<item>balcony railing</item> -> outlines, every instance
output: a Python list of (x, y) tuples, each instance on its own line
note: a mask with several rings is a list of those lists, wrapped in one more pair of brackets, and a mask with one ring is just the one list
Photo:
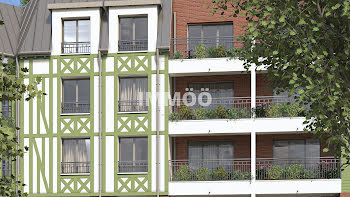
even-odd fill
[(118, 172), (121, 173), (127, 173), (144, 172), (148, 172), (148, 161), (146, 160), (141, 160), (139, 161), (118, 161)]
[(86, 173), (90, 173), (90, 162), (61, 162), (61, 173), (64, 174), (73, 174)]
[(256, 175), (257, 180), (272, 180), (295, 179), (339, 179), (341, 173), (340, 167), (341, 167), (339, 159), (332, 158), (328, 157), (322, 157), (320, 158), (314, 158), (292, 159), (275, 159), (271, 158), (257, 159), (256, 170), (257, 168)]
[(118, 103), (119, 108), (119, 112), (144, 112), (148, 111), (148, 105), (147, 100), (119, 100)]
[[(170, 106), (172, 106), (172, 116), (187, 120), (190, 119), (194, 120), (201, 119), (232, 119), (249, 118), (255, 113), (257, 118), (266, 118), (289, 117), (300, 117), (305, 116), (305, 106), (301, 106), (293, 102), (292, 98), (281, 96), (258, 96), (256, 99), (256, 108), (252, 109), (251, 106), (251, 97), (235, 97), (213, 98), (209, 101), (207, 98), (199, 100), (183, 99), (174, 99), (170, 101)], [(206, 105), (199, 104), (200, 101)], [(175, 119), (170, 118), (171, 121)]]
[(90, 113), (90, 103), (79, 103), (63, 102), (61, 108), (61, 113)]
[[(299, 179), (340, 179), (340, 160), (338, 159), (327, 157), (321, 157), (319, 158), (293, 159), (283, 159), (257, 158), (256, 163), (256, 180), (276, 180)], [(251, 163), (250, 159), (235, 159), (231, 160), (174, 160), (170, 161), (169, 168), (170, 181), (208, 181), (231, 180), (249, 180), (252, 178), (251, 173)]]
[(1, 111), (2, 116), (7, 117), (11, 117), (12, 115), (12, 106), (10, 105), (3, 105)]
[(62, 45), (62, 53), (66, 54), (83, 53), (90, 53), (91, 49), (90, 48), (90, 42), (63, 42)]
[(118, 47), (119, 51), (144, 51), (148, 50), (148, 40), (119, 40), (118, 43)]
[(251, 168), (250, 159), (233, 159), (231, 160), (190, 160), (174, 160), (170, 161), (169, 170), (170, 177), (170, 181), (207, 181), (230, 180), (251, 180), (250, 166)]
[(230, 56), (232, 55), (228, 53), (232, 53), (234, 48), (238, 48), (243, 46), (242, 42), (238, 40), (239, 36), (227, 36), (223, 37), (206, 37), (202, 38), (196, 37), (178, 38), (172, 39), (171, 44), (171, 57), (178, 59), (183, 58), (188, 59), (195, 58), (196, 47), (199, 45), (203, 45), (206, 49), (207, 57), (219, 57), (215, 52), (215, 48), (220, 46), (225, 48), (222, 48), (219, 55), (221, 57)]

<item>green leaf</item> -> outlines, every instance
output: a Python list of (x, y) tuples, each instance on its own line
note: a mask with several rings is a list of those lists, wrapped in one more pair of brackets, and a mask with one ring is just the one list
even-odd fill
[(319, 31), (319, 27), (315, 27), (314, 26), (313, 31)]
[(307, 24), (303, 18), (301, 18), (298, 23), (298, 25), (302, 25)]
[(334, 10), (338, 9), (341, 5), (340, 3), (335, 4), (337, 5), (332, 6), (333, 11)]
[(300, 49), (297, 49), (296, 53), (298, 54), (298, 55), (302, 53), (302, 49), (298, 48)]
[(277, 51), (273, 51), (273, 55), (276, 55), (280, 53)]
[(279, 18), (279, 22), (285, 22), (285, 16), (283, 15)]
[(290, 33), (290, 35), (294, 36), (295, 34), (296, 36), (296, 33), (293, 29)]

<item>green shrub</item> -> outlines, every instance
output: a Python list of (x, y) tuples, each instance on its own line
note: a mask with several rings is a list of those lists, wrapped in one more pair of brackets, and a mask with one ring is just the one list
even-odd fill
[(194, 57), (198, 59), (202, 59), (207, 57), (207, 53), (206, 48), (204, 45), (200, 45), (196, 46), (194, 53)]
[(180, 107), (179, 114), (181, 118), (182, 119), (187, 120), (192, 118), (192, 111), (189, 106), (185, 105), (181, 105)]
[(201, 120), (205, 119), (206, 113), (207, 110), (204, 108), (200, 107), (196, 109), (193, 111), (194, 118), (197, 120)]
[(325, 176), (327, 176), (324, 178), (328, 179), (331, 179), (340, 178), (340, 170), (338, 169), (330, 169), (326, 170)]
[(267, 117), (273, 118), (282, 117), (282, 109), (281, 111), (282, 107), (281, 104), (275, 103), (272, 104), (271, 103), (267, 109), (266, 114), (267, 112)]
[(221, 57), (226, 57), (227, 56), (227, 52), (225, 47), (223, 45), (219, 45), (216, 49), (216, 57), (220, 58)]
[(232, 108), (227, 110), (227, 114), (228, 118), (233, 119), (245, 118), (249, 118), (251, 117), (251, 113), (250, 109), (240, 108)]
[(182, 120), (181, 119), (181, 115), (180, 117), (179, 113), (175, 112), (172, 112), (169, 116), (169, 120), (174, 121)]
[(236, 48), (230, 48), (227, 52), (227, 56), (230, 57), (238, 57), (238, 53)]
[(216, 112), (216, 116), (219, 118), (227, 118), (228, 117), (227, 110), (220, 105), (218, 107), (217, 105)]
[(277, 180), (280, 179), (283, 173), (283, 171), (284, 171), (282, 167), (278, 165), (273, 165), (267, 170), (267, 174), (269, 178), (269, 179), (273, 180)]
[(239, 170), (235, 171), (231, 173), (230, 172), (230, 176), (229, 179), (232, 180), (251, 180), (251, 173), (249, 172), (243, 172)]
[(196, 180), (201, 181), (208, 181), (209, 179), (209, 170), (206, 168), (199, 168), (195, 170)]
[(303, 177), (304, 169), (303, 165), (299, 164), (295, 164), (285, 167), (284, 172), (286, 180), (287, 179), (299, 179)]
[(182, 52), (177, 50), (177, 51), (174, 52), (172, 58), (175, 59), (183, 59), (184, 57), (183, 58), (183, 53)]
[(208, 56), (211, 58), (216, 58), (217, 56), (217, 48), (215, 47), (212, 47), (208, 48)]
[(295, 117), (299, 116), (302, 112), (304, 110), (302, 106), (301, 107), (298, 103), (294, 103), (290, 105), (289, 106), (286, 111), (288, 115), (288, 117)]
[(181, 166), (177, 169), (176, 173), (175, 171), (173, 175), (173, 180), (176, 181), (187, 181), (191, 180), (192, 176), (191, 170), (189, 166)]
[(316, 179), (319, 177), (317, 176), (318, 174), (317, 170), (312, 170), (304, 169), (303, 176), (302, 178), (305, 179)]
[(209, 110), (206, 110), (205, 116), (209, 119), (213, 119), (216, 118), (216, 110), (211, 109), (207, 109)]
[(217, 167), (216, 169), (212, 171), (212, 176), (213, 180), (228, 180), (229, 176), (229, 174), (226, 170), (225, 168), (221, 167)]
[(256, 116), (257, 117), (266, 117), (266, 112), (267, 114), (266, 109), (266, 105), (262, 104), (260, 104), (254, 109)]

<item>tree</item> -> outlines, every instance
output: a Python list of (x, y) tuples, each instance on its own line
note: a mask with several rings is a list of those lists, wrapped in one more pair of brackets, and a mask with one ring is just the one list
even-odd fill
[(278, 92), (288, 91), (290, 96), (294, 95), (299, 103), (305, 105), (311, 105), (305, 122), (306, 130), (313, 133), (321, 139), (326, 139), (328, 146), (325, 150), (333, 149), (337, 157), (345, 157), (349, 165), (350, 157), (350, 62), (350, 1), (346, 0), (226, 0), (212, 0), (209, 5), (213, 13), (218, 13), (222, 15), (229, 13), (231, 17), (243, 16), (246, 20), (245, 35), (241, 37), (244, 46), (241, 50), (242, 53), (240, 59), (244, 61), (247, 68), (254, 64), (258, 67), (267, 67), (268, 72), (274, 86)]
[(30, 1), (31, 0), (21, 0), (20, 3), (21, 1), (21, 6), (23, 6), (27, 5)]
[[(25, 67), (19, 71), (16, 77), (16, 67), (14, 62), (12, 59), (8, 59), (3, 56), (0, 59), (0, 102), (7, 101), (11, 102), (20, 101), (24, 95), (27, 101), (35, 97), (40, 97), (44, 93), (36, 90), (36, 86), (40, 83), (41, 79), (37, 78), (34, 83), (27, 85), (24, 84), (24, 73), (29, 71)], [(17, 157), (23, 157), (24, 151), (19, 145), (17, 140), (16, 131), (20, 128), (16, 128), (13, 118), (0, 115), (0, 162), (2, 160), (7, 162), (12, 163), (16, 161)], [(27, 196), (22, 190), (23, 185), (22, 181), (17, 181), (16, 179), (17, 177), (12, 172), (10, 176), (0, 176), (0, 196)], [(16, 186), (18, 189), (17, 191)]]

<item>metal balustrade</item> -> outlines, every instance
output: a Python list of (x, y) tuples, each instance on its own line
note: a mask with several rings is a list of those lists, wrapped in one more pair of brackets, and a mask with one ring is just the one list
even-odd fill
[(62, 45), (62, 53), (66, 54), (83, 53), (90, 53), (91, 49), (90, 42), (63, 42)]
[[(330, 157), (322, 157), (318, 158), (290, 159), (262, 158), (256, 158), (256, 180), (276, 180), (299, 179), (340, 179), (341, 172), (340, 168), (341, 168), (340, 160)], [(234, 159), (230, 160), (173, 160), (169, 161), (169, 175), (170, 181), (208, 181), (231, 180), (251, 180), (251, 163), (250, 159)]]
[(147, 100), (119, 100), (118, 102), (119, 112), (144, 112), (148, 111), (148, 104)]
[(90, 173), (90, 162), (61, 162), (61, 173), (64, 174), (73, 174), (86, 173)]
[(148, 172), (148, 161), (146, 160), (141, 160), (137, 161), (118, 161), (118, 172), (121, 173), (139, 172)]
[(90, 103), (81, 103), (67, 102), (63, 102), (61, 106), (61, 113), (90, 113)]
[(217, 47), (220, 45), (222, 46), (228, 51), (233, 48), (239, 48), (243, 46), (243, 42), (238, 40), (239, 36), (222, 36), (220, 37), (204, 37), (202, 38), (198, 37), (176, 38), (175, 38), (171, 40), (171, 47), (170, 56), (173, 57), (174, 53), (178, 53), (182, 55), (183, 58), (187, 59), (194, 58), (194, 56), (195, 50), (198, 45), (202, 45), (206, 47), (207, 50), (212, 47)]
[(118, 43), (118, 50), (121, 51), (144, 51), (148, 50), (148, 40), (119, 40)]
[(256, 164), (256, 180), (273, 180), (296, 179), (340, 179), (340, 166), (341, 168), (340, 160), (330, 157), (321, 157), (319, 158), (288, 158), (284, 159), (268, 158), (257, 159)]
[(251, 175), (250, 170), (251, 164), (250, 159), (237, 159), (223, 160), (217, 159), (219, 160), (171, 160), (169, 166), (169, 173), (170, 181), (207, 181), (230, 180), (251, 180)]

